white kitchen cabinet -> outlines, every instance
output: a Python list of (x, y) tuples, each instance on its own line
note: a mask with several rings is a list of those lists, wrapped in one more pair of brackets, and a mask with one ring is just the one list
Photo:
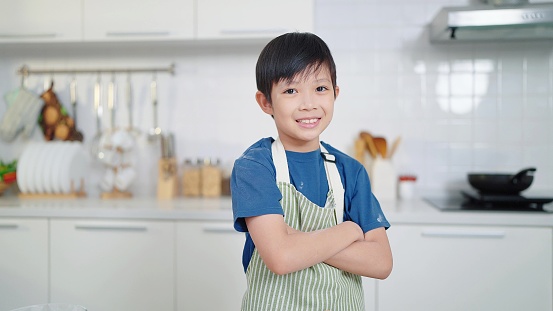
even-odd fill
[(295, 31), (307, 31), (312, 32), (314, 28), (314, 0), (284, 0), (280, 1), (264, 0), (236, 0), (232, 1), (220, 0), (197, 0), (197, 39), (225, 39), (248, 38), (271, 38), (286, 32)]
[(51, 0), (45, 1), (23, 0), (0, 0), (0, 42), (54, 42), (77, 41), (81, 40), (82, 34), (81, 20), (82, 18), (81, 2), (72, 0)]
[(78, 304), (85, 306), (90, 310), (117, 311), (125, 310), (140, 311), (163, 310), (174, 310), (175, 266), (175, 223), (171, 221), (134, 221), (57, 219), (51, 221), (50, 248), (51, 264), (50, 281), (51, 301)]
[(552, 307), (551, 294), (553, 290), (552, 253), (553, 238), (551, 228), (492, 227), (395, 225), (388, 232), (394, 258), (394, 268), (389, 278), (378, 282), (378, 311), (415, 310), (464, 310), (514, 310), (551, 311)]
[(245, 239), (244, 234), (235, 231), (231, 221), (225, 222), (206, 222), (180, 221), (177, 228), (177, 310), (181, 311), (194, 310), (202, 310), (209, 311), (213, 310), (222, 311), (240, 310), (241, 301), (246, 288), (246, 279), (242, 265), (242, 252)]
[(0, 0), (0, 42), (68, 42), (83, 41), (87, 42), (150, 41), (167, 41), (205, 39), (229, 39), (272, 38), (285, 32), (294, 31), (314, 31), (314, 0), (285, 1), (251, 0), (163, 0), (159, 1), (151, 0), (138, 1), (120, 0), (84, 0), (80, 1), (64, 0), (35, 1), (30, 0)]
[(194, 34), (194, 0), (144, 0), (140, 1), (118, 0), (84, 0), (83, 11), (83, 29), (85, 41), (135, 41), (192, 39)]
[(0, 310), (9, 310), (28, 305), (48, 302), (48, 219), (32, 219), (0, 218)]
[(375, 311), (376, 309), (377, 302), (376, 291), (376, 284), (377, 280), (375, 279), (370, 278), (362, 277), (362, 281), (364, 293), (365, 303), (365, 311)]

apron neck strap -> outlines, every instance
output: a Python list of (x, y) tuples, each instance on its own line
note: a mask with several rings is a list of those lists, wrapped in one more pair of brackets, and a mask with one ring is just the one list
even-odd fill
[(289, 174), (286, 153), (283, 144), (278, 137), (272, 144), (272, 152), (273, 160), (276, 170), (276, 178), (277, 182), (283, 182), (290, 183), (290, 179)]
[[(337, 224), (343, 222), (344, 198), (344, 190), (338, 170), (335, 164), (335, 157), (331, 154), (320, 144), (321, 153), (323, 158), (329, 187), (333, 192), (336, 205), (335, 211)], [(271, 147), (272, 151), (273, 161), (276, 171), (276, 178), (277, 182), (281, 182), (290, 183), (290, 179), (286, 154), (284, 146), (278, 137), (273, 143)]]

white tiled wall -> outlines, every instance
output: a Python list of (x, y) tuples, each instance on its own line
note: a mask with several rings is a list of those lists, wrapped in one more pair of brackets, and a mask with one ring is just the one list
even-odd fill
[(331, 141), (354, 136), (360, 128), (391, 139), (401, 134), (404, 142), (394, 160), (399, 172), (415, 172), (419, 177), (418, 186), (427, 190), (455, 189), (466, 186), (466, 174), (470, 171), (489, 171), (514, 172), (528, 166), (538, 167), (533, 188), (553, 188), (553, 131), (552, 42), (525, 42), (433, 45), (429, 44), (426, 26), (436, 12), (443, 6), (468, 5), (470, 1), (350, 1), (327, 1), (317, 1), (317, 31), (331, 47), (337, 62), (341, 92), (333, 127), (325, 136)]
[[(454, 190), (466, 186), (466, 174), (470, 171), (490, 171), (513, 172), (528, 166), (537, 167), (533, 189), (553, 189), (553, 44), (549, 42), (528, 42), (433, 45), (428, 44), (426, 25), (441, 6), (466, 5), (470, 1), (436, 0), (415, 1), (409, 0), (372, 1), (317, 0), (316, 5), (316, 32), (329, 44), (338, 67), (338, 83), (342, 90), (337, 101), (334, 121), (323, 136), (324, 140), (350, 153), (354, 140), (362, 129), (392, 139), (401, 136), (403, 140), (394, 159), (398, 172), (413, 173), (419, 177), (417, 187), (425, 192)], [(158, 74), (160, 117), (161, 128), (175, 133), (179, 161), (191, 157), (221, 158), (227, 167), (248, 146), (259, 138), (276, 134), (272, 120), (260, 111), (254, 100), (255, 87), (254, 66), (263, 43), (240, 46), (177, 46), (153, 44), (147, 47), (77, 46), (63, 48), (48, 46), (39, 49), (8, 46), (0, 46), (0, 93), (4, 94), (20, 84), (15, 72), (23, 63), (36, 68), (61, 67), (102, 67), (165, 66), (175, 62), (177, 70), (174, 76)], [(136, 157), (139, 165), (139, 177), (133, 188), (136, 195), (154, 195), (159, 145), (149, 143), (142, 134), (137, 141)], [(96, 131), (92, 106), (92, 87), (97, 75), (81, 75), (77, 77), (79, 106), (79, 126), (85, 133), (87, 144)], [(131, 77), (134, 89), (134, 122), (143, 132), (153, 125), (148, 91), (151, 75), (138, 74)], [(9, 160), (19, 155), (27, 140), (20, 138), (10, 145), (0, 141), (0, 158)], [(53, 76), (61, 102), (68, 104), (68, 85), (72, 76)], [(96, 184), (104, 168), (94, 163), (88, 191), (92, 197), (98, 194)], [(28, 87), (39, 92), (48, 76), (33, 76), (26, 81)], [(123, 104), (125, 75), (119, 75), (114, 78), (119, 85), (118, 102)], [(118, 124), (126, 125), (127, 110), (121, 106), (118, 111)], [(112, 77), (104, 74), (101, 79), (104, 88)], [(1, 104), (0, 115), (6, 110)]]

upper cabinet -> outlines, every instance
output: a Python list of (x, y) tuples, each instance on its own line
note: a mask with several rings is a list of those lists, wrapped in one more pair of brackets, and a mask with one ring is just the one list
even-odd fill
[(258, 0), (145, 0), (141, 1), (119, 0), (47, 0), (43, 1), (23, 0), (0, 0), (0, 42), (109, 42), (132, 41), (177, 41), (235, 39), (259, 39), (272, 38), (285, 32), (294, 31), (314, 31), (314, 0), (284, 0), (280, 1)]
[(194, 0), (144, 0), (140, 1), (116, 0), (83, 0), (83, 40), (88, 41), (130, 41), (171, 40), (194, 39)]
[(12, 1), (14, 0), (0, 0), (0, 42), (64, 42), (81, 40), (82, 34), (81, 30), (82, 10), (80, 1), (70, 0), (50, 0), (46, 1), (24, 0)]
[(297, 31), (307, 31), (312, 32), (314, 27), (314, 0), (283, 0), (279, 1), (269, 0), (236, 0), (232, 1), (218, 0), (197, 0), (197, 39), (223, 39), (246, 38), (271, 38), (284, 32)]

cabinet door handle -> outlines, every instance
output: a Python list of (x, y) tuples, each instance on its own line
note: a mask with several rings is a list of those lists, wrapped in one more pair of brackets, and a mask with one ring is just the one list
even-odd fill
[(232, 224), (228, 224), (224, 223), (226, 224), (207, 224), (203, 226), (203, 230), (204, 232), (217, 233), (238, 233), (234, 228)]
[(0, 39), (23, 39), (44, 38), (52, 38), (57, 37), (57, 33), (36, 33), (20, 34), (0, 33)]
[(429, 237), (452, 238), (504, 238), (506, 234), (504, 231), (498, 230), (458, 230), (436, 229), (425, 229), (420, 233), (424, 237)]
[(76, 226), (75, 224), (75, 229), (80, 230), (87, 230), (108, 231), (147, 231), (147, 227), (146, 226), (124, 225), (95, 225), (77, 224)]
[(18, 224), (12, 223), (0, 223), (0, 229), (16, 229), (20, 226)]
[(248, 29), (246, 28), (242, 29), (238, 28), (234, 29), (229, 28), (225, 29), (221, 29), (219, 34), (226, 35), (247, 35), (264, 34), (268, 34), (283, 33), (288, 31), (288, 29), (283, 28), (261, 29), (254, 29), (256, 28)]
[(168, 31), (162, 31), (142, 32), (138, 31), (134, 32), (133, 31), (129, 32), (111, 31), (107, 31), (109, 32), (106, 32), (106, 36), (111, 37), (136, 37), (140, 36), (145, 37), (143, 36), (158, 37), (167, 36), (171, 33)]

